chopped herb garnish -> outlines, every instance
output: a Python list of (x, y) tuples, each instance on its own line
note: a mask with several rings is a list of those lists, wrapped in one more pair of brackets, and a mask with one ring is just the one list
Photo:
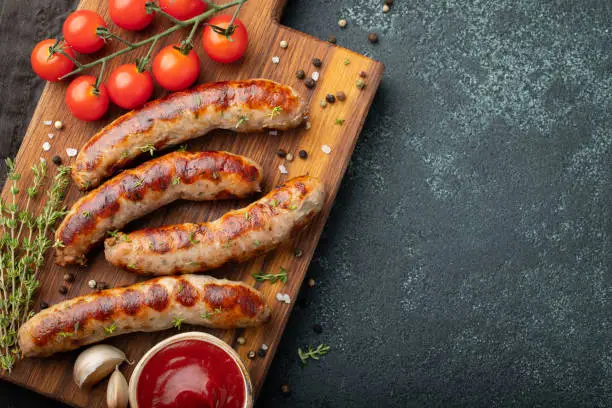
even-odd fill
[(272, 119), (275, 115), (279, 115), (283, 110), (284, 109), (280, 106), (276, 106), (266, 115), (268, 116)]
[(256, 246), (260, 246), (261, 244), (259, 240), (254, 240), (255, 247)]
[(290, 205), (289, 208), (291, 210), (295, 210), (299, 207), (297, 205), (293, 204), (294, 205)]
[(187, 145), (185, 144), (181, 144), (177, 150), (177, 151), (184, 152), (187, 150)]
[(288, 282), (287, 281), (287, 272), (282, 266), (281, 268), (281, 272), (277, 274), (264, 274), (263, 271), (259, 271), (259, 273), (254, 273), (251, 275), (256, 281), (261, 282), (268, 280), (272, 283), (275, 283), (276, 281), (280, 281), (284, 283)]
[(126, 150), (124, 150), (121, 154), (121, 159), (125, 159), (129, 157), (129, 152)]
[(118, 230), (110, 230), (112, 231), (108, 231), (107, 233), (110, 237), (117, 238), (119, 237), (120, 233)]
[(225, 243), (222, 245), (222, 246), (227, 249), (229, 249), (231, 247), (231, 243), (229, 242)]
[(172, 326), (177, 329), (180, 330), (181, 326), (185, 319), (183, 318), (175, 317), (172, 321)]
[(335, 124), (341, 126), (344, 124), (345, 120), (343, 119), (338, 118), (335, 120)]
[(344, 61), (344, 65), (348, 65), (350, 64), (350, 60), (347, 58), (345, 58)]
[(130, 243), (131, 241), (127, 234), (122, 234), (122, 238), (124, 242)]
[(173, 185), (177, 185), (179, 184), (181, 179), (177, 176), (172, 179), (172, 183)]
[(107, 335), (111, 335), (116, 329), (117, 327), (115, 323), (112, 323), (110, 326), (106, 327), (104, 327), (104, 330)]
[(199, 243), (200, 241), (195, 238), (195, 233), (193, 232), (191, 232), (189, 238), (190, 243), (194, 245)]
[(213, 171), (212, 175), (213, 179), (218, 180), (219, 178), (219, 173), (215, 171)]
[(206, 311), (199, 316), (203, 319), (210, 320), (210, 317), (222, 313), (222, 309), (223, 308), (219, 307), (210, 312)]
[(87, 211), (83, 211), (82, 214), (84, 217), (89, 218), (91, 217), (91, 212)]
[(200, 107), (201, 103), (201, 96), (199, 94), (195, 94), (194, 97), (195, 105), (196, 107)]
[(178, 288), (177, 293), (179, 294), (183, 291), (184, 287), (181, 283)]
[(247, 212), (245, 212), (244, 217), (246, 221), (247, 219), (247, 222), (250, 218), (250, 214)]
[(65, 246), (62, 241), (58, 239), (58, 240), (55, 241), (53, 247), (56, 248), (64, 248)]
[(235, 127), (238, 128), (249, 120), (249, 118), (245, 115), (241, 115), (243, 116), (240, 116)]
[(298, 354), (302, 364), (306, 364), (309, 359), (319, 360), (321, 356), (325, 355), (329, 352), (330, 348), (329, 346), (324, 344), (320, 344), (316, 349), (313, 349), (312, 346), (308, 345), (307, 349), (308, 350), (304, 351), (300, 348), (298, 348)]
[(155, 146), (151, 144), (147, 144), (138, 148), (143, 152), (149, 152), (152, 157), (153, 155), (156, 150)]
[(136, 269), (136, 265), (132, 263), (131, 263), (127, 265), (127, 268), (130, 269)]
[(144, 180), (140, 179), (139, 180), (138, 179), (134, 185), (135, 188), (137, 188), (143, 185), (144, 184)]
[(278, 205), (278, 201), (276, 199), (272, 199), (271, 204), (272, 207), (276, 207)]

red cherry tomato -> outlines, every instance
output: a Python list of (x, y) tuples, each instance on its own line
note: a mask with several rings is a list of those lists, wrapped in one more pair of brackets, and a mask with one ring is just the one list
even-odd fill
[(109, 0), (109, 7), (111, 18), (116, 25), (127, 30), (131, 30), (136, 31), (141, 30), (148, 26), (153, 21), (155, 13), (147, 14), (145, 6), (148, 0)]
[(162, 10), (176, 18), (184, 21), (203, 13), (206, 10), (207, 6), (205, 2), (201, 0), (159, 0), (159, 5)]
[(171, 91), (176, 91), (185, 89), (192, 85), (198, 77), (200, 70), (200, 61), (195, 51), (191, 50), (186, 56), (178, 49), (179, 45), (170, 45), (162, 49), (156, 56), (153, 61), (153, 74), (157, 82), (164, 88)]
[(100, 119), (104, 115), (108, 109), (109, 103), (109, 98), (107, 89), (105, 85), (101, 84), (98, 90), (95, 89), (96, 78), (92, 76), (80, 76), (74, 80), (67, 88), (65, 100), (72, 114), (77, 118), (86, 121), (92, 121)]
[(100, 15), (95, 12), (88, 10), (80, 10), (70, 14), (64, 23), (62, 31), (65, 40), (75, 51), (86, 54), (95, 52), (101, 49), (104, 45), (104, 40), (96, 35), (96, 29), (99, 27), (106, 27), (106, 24)]
[(112, 102), (125, 109), (134, 109), (139, 107), (149, 100), (153, 92), (154, 86), (153, 80), (151, 74), (147, 71), (139, 72), (136, 64), (126, 64), (120, 66), (111, 73), (107, 81), (107, 86), (109, 95)]
[(217, 15), (209, 20), (207, 25), (204, 29), (202, 38), (204, 49), (211, 59), (223, 63), (230, 63), (235, 61), (242, 57), (247, 48), (248, 42), (248, 36), (247, 31), (244, 25), (239, 19), (235, 19), (234, 24), (236, 26), (234, 31), (230, 38), (215, 31), (211, 25), (226, 29), (231, 21), (232, 15)]
[[(63, 76), (71, 72), (74, 67), (74, 63), (70, 59), (63, 55), (55, 52), (51, 56), (51, 49), (57, 41), (53, 39), (47, 39), (38, 43), (33, 50), (31, 54), (31, 64), (34, 71), (40, 78), (50, 81), (58, 81)], [(65, 53), (74, 58), (74, 53), (71, 48), (65, 45), (59, 45)]]

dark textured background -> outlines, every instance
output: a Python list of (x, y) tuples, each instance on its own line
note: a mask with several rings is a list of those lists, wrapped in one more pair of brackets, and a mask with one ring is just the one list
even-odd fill
[[(340, 44), (383, 61), (387, 70), (309, 273), (319, 284), (304, 293), (305, 307), (296, 307), (260, 398), (259, 407), (310, 407), (439, 406), (486, 407), (505, 406), (612, 407), (611, 265), (612, 235), (612, 1), (518, 0), (462, 1), (396, 0), (389, 15), (381, 13), (382, 1), (354, 0), (290, 0), (284, 20), (287, 25), (323, 38), (334, 32)], [(56, 34), (73, 0), (1, 0), (0, 19), (0, 153), (4, 156), (15, 154), (43, 84), (28, 69), (28, 55), (36, 41)], [(60, 407), (57, 403), (0, 382), (0, 407)], [(298, 346), (328, 342), (333, 350), (322, 360), (301, 368), (295, 352)], [(380, 33), (380, 44), (373, 46), (365, 39), (369, 30)], [(285, 382), (292, 386), (292, 396), (281, 396), (278, 388)], [(335, 25), (340, 16), (350, 20), (344, 31)], [(310, 327), (322, 323), (324, 332), (317, 336)]]

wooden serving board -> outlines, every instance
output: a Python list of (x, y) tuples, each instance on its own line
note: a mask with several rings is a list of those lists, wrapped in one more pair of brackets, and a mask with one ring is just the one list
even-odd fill
[[(225, 131), (214, 132), (189, 143), (189, 150), (225, 150), (247, 156), (262, 164), (265, 171), (265, 185), (266, 191), (292, 177), (307, 174), (321, 178), (329, 191), (322, 213), (309, 228), (293, 238), (291, 242), (268, 255), (240, 265), (233, 265), (211, 272), (214, 276), (243, 281), (252, 284), (264, 293), (273, 311), (273, 321), (261, 327), (247, 330), (211, 331), (234, 347), (243, 358), (249, 368), (255, 390), (260, 390), (305, 275), (383, 72), (382, 64), (350, 51), (280, 25), (278, 21), (286, 0), (249, 0), (241, 9), (240, 18), (248, 28), (249, 46), (243, 61), (229, 65), (220, 65), (210, 60), (202, 51), (198, 35), (195, 49), (201, 57), (202, 67), (199, 83), (211, 81), (263, 77), (293, 86), (303, 97), (310, 101), (310, 129), (301, 128), (272, 135), (267, 133), (240, 135)], [(31, 180), (30, 166), (42, 157), (48, 161), (52, 171), (51, 158), (57, 154), (69, 165), (74, 160), (66, 156), (66, 148), (80, 148), (98, 130), (123, 112), (115, 107), (102, 121), (87, 123), (74, 119), (63, 103), (67, 83), (48, 83), (43, 91), (17, 157), (17, 167), (22, 176), (21, 184), (24, 188)], [(72, 381), (72, 367), (77, 351), (43, 359), (27, 359), (18, 363), (11, 374), (4, 374), (2, 378), (77, 407), (104, 407), (106, 382), (87, 390), (79, 390)], [(134, 283), (140, 278), (107, 264), (100, 249), (89, 254), (89, 265), (84, 267), (61, 268), (53, 263), (50, 250), (47, 262), (40, 272), (41, 287), (34, 306), (37, 312), (41, 299), (51, 304), (93, 291), (87, 286), (90, 279), (107, 283), (112, 287)], [(185, 222), (203, 222), (217, 218), (229, 210), (244, 206), (248, 202), (228, 201), (205, 203), (181, 202), (175, 203), (131, 224), (129, 229)], [(176, 329), (159, 333), (145, 333), (120, 336), (108, 341), (126, 352), (129, 358), (137, 361), (152, 345), (176, 333)], [(82, 0), (79, 8), (95, 10), (109, 23), (109, 28), (134, 42), (171, 25), (159, 14), (153, 25), (138, 34), (124, 31), (114, 26), (105, 7), (106, 1)], [(259, 270), (277, 273), (283, 266), (289, 273), (288, 283), (256, 283), (250, 274)], [(315, 89), (309, 89), (294, 74), (300, 68), (309, 75), (316, 70), (321, 73)], [(326, 94), (344, 91), (347, 101), (330, 104), (324, 109), (319, 106)], [(107, 67), (108, 72), (120, 64), (129, 62), (145, 53), (145, 47), (111, 62)], [(58, 294), (65, 272), (72, 272), (76, 277), (65, 296)], [(248, 350), (258, 350), (263, 342), (271, 347), (265, 358), (247, 359)], [(185, 31), (176, 33), (159, 44), (157, 49), (187, 36)], [(61, 132), (43, 124), (47, 120), (61, 120), (66, 126)], [(275, 154), (279, 147), (293, 154), (296, 158), (290, 163)], [(71, 205), (81, 194), (72, 185), (65, 201)], [(361, 70), (367, 73), (365, 89), (359, 90), (355, 85)], [(292, 304), (280, 303), (275, 297), (278, 292), (289, 293)], [(112, 42), (100, 53), (107, 53), (123, 47), (117, 42)], [(323, 61), (322, 67), (316, 69), (310, 62), (315, 56)], [(308, 151), (307, 161), (297, 157), (300, 149)], [(290, 174), (282, 175), (277, 167), (283, 163)], [(322, 144), (332, 148), (329, 156), (321, 151)], [(238, 346), (236, 339), (240, 336), (246, 337), (246, 344)], [(44, 152), (41, 145), (51, 142), (52, 150)], [(294, 257), (294, 248), (303, 250), (303, 257)], [(128, 379), (133, 367), (122, 367)], [(280, 40), (287, 40), (288, 49), (279, 47)], [(8, 197), (8, 182), (3, 190), (3, 197)], [(272, 62), (273, 55), (280, 58), (278, 65)], [(155, 98), (165, 94), (156, 88)], [(336, 119), (345, 119), (342, 125), (335, 124)], [(202, 328), (184, 327), (183, 331)], [(52, 140), (47, 137), (49, 133), (56, 134)], [(97, 68), (89, 74), (97, 74)]]

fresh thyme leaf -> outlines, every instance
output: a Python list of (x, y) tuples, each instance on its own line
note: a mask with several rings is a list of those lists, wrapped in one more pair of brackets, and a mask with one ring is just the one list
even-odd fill
[(219, 307), (210, 312), (206, 311), (199, 316), (203, 319), (210, 320), (210, 317), (217, 315), (222, 313), (222, 309), (223, 308)]
[(243, 116), (240, 116), (235, 127), (238, 128), (249, 120), (249, 118), (245, 115), (241, 115)]
[(272, 119), (275, 115), (279, 115), (283, 110), (284, 109), (280, 106), (276, 106), (266, 115), (268, 116)]
[(257, 273), (253, 273), (251, 276), (257, 281), (262, 282), (267, 280), (274, 284), (276, 281), (280, 281), (286, 284), (287, 280), (287, 271), (282, 267), (280, 268), (281, 272), (277, 274), (264, 274), (262, 270)]
[(335, 123), (337, 125), (341, 126), (343, 125), (345, 121), (344, 119), (336, 118)]
[(290, 205), (289, 208), (291, 210), (295, 210), (299, 207), (298, 206), (294, 204), (295, 205)]
[(177, 150), (178, 151), (183, 152), (187, 151), (187, 145), (185, 144), (181, 144)]
[(126, 150), (124, 150), (121, 154), (120, 158), (123, 159), (125, 159), (129, 157), (129, 152)]
[(254, 244), (257, 246), (260, 246), (261, 244), (262, 243), (258, 240), (254, 240)]
[(106, 327), (104, 327), (104, 330), (107, 335), (111, 335), (116, 329), (117, 327), (115, 323), (113, 322), (110, 326)]
[(247, 222), (250, 218), (250, 214), (247, 212), (245, 212), (244, 217), (246, 221), (247, 219)]
[(57, 239), (57, 241), (56, 239), (53, 245), (54, 248), (64, 248), (65, 246), (61, 240)]
[(172, 326), (177, 329), (180, 330), (181, 326), (185, 319), (183, 318), (175, 317), (172, 321)]
[(177, 176), (172, 179), (172, 184), (174, 185), (178, 185), (180, 182), (180, 178)]
[(87, 211), (83, 211), (82, 214), (84, 217), (89, 218), (91, 217), (91, 212)]
[(276, 199), (272, 199), (271, 204), (272, 207), (277, 207), (278, 203), (278, 200)]
[(189, 238), (190, 243), (193, 245), (198, 244), (200, 241), (195, 238), (195, 233), (193, 232), (191, 232)]
[(156, 149), (154, 145), (150, 144), (147, 144), (138, 148), (143, 152), (149, 152), (151, 156), (153, 156)]
[(307, 350), (305, 351), (298, 347), (298, 355), (302, 363), (302, 364), (306, 365), (309, 359), (319, 360), (321, 356), (325, 355), (329, 352), (330, 348), (329, 346), (324, 344), (320, 344), (315, 350), (311, 345), (308, 345)]
[(108, 231), (107, 233), (110, 237), (117, 238), (120, 234), (121, 233), (117, 230), (110, 230), (112, 231)]
[(213, 179), (218, 180), (219, 178), (219, 173), (217, 171), (213, 171), (212, 175)]
[(137, 183), (134, 183), (134, 187), (137, 188), (143, 185), (144, 184), (144, 180), (142, 179), (140, 179), (135, 182)]

